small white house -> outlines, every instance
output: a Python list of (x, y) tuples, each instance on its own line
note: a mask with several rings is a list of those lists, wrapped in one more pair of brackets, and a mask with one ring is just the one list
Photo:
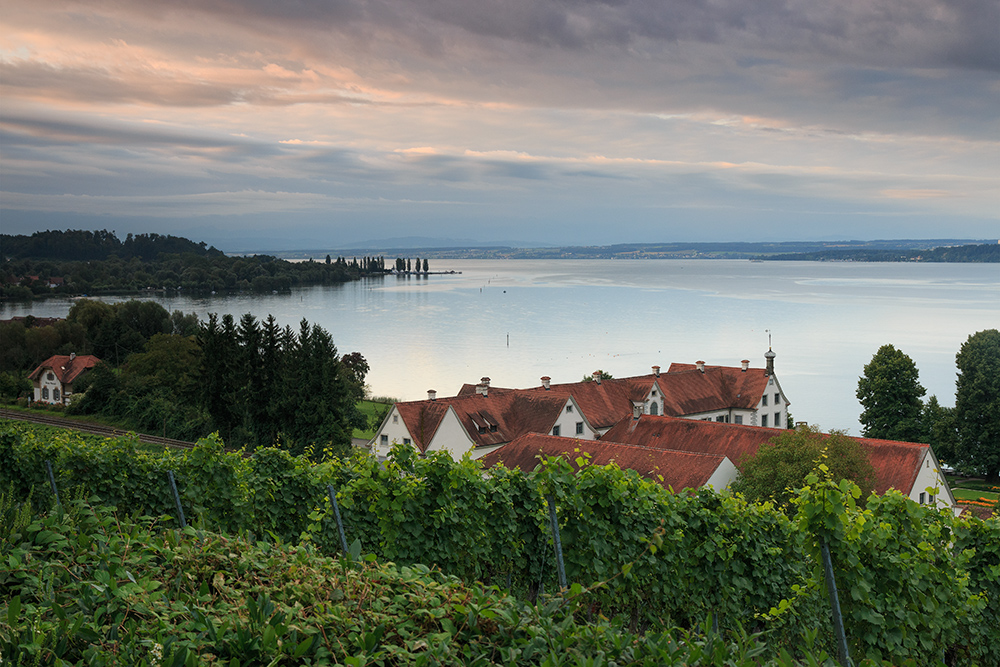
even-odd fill
[(38, 366), (29, 376), (33, 384), (33, 401), (55, 404), (59, 403), (66, 404), (73, 393), (73, 383), (101, 361), (93, 355), (86, 355), (78, 356), (74, 354), (69, 355), (54, 355)]

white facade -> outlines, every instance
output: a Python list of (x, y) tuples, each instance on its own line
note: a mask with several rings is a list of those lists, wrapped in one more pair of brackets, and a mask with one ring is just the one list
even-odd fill
[(754, 413), (751, 420), (753, 425), (772, 428), (787, 428), (788, 407), (789, 403), (782, 390), (775, 376), (771, 375), (767, 386), (758, 403), (756, 413)]
[[(426, 448), (427, 453), (439, 451), (447, 451), (453, 459), (458, 460), (467, 452), (473, 450), (475, 444), (462, 424), (454, 408), (449, 406), (447, 411)], [(487, 452), (483, 451), (480, 456)]]
[(374, 454), (380, 458), (386, 458), (394, 444), (412, 444), (412, 438), (395, 404), (386, 417), (371, 443), (371, 448)]
[(66, 400), (66, 394), (65, 389), (54, 373), (51, 369), (47, 369), (42, 372), (33, 389), (35, 401), (48, 403), (52, 404), (57, 403), (64, 403)]
[(555, 423), (550, 430), (549, 435), (569, 437), (581, 440), (596, 440), (600, 432), (591, 426), (572, 397), (570, 397), (562, 409)]
[(940, 508), (950, 508), (958, 514), (961, 510), (957, 505), (948, 485), (940, 470), (940, 466), (931, 448), (928, 447), (918, 472), (917, 477), (907, 496), (912, 500), (921, 504), (933, 504)]
[(736, 467), (728, 457), (723, 457), (723, 460), (706, 482), (704, 486), (712, 489), (716, 491), (721, 491), (727, 488), (737, 477), (739, 473)]

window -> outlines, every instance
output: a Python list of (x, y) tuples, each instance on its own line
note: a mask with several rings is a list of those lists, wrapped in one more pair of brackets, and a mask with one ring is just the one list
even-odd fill
[(482, 425), (478, 426), (478, 431), (481, 435), (482, 434), (486, 433), (486, 426)]
[(54, 375), (52, 372), (48, 372), (50, 373), (47, 373), (47, 380), (50, 381), (54, 381), (55, 379)]
[(925, 504), (926, 494), (927, 493), (921, 492), (919, 495), (919, 503), (921, 504)]
[(767, 427), (768, 425), (768, 415), (764, 414), (761, 418), (761, 426), (763, 427)]
[(399, 417), (398, 415), (393, 415), (393, 423), (398, 423)]
[(384, 446), (388, 446), (389, 442), (388, 435), (381, 435), (380, 438), (380, 445)]
[(411, 444), (411, 440), (408, 438), (403, 438), (403, 444), (405, 445), (409, 445)]
[(781, 424), (781, 413), (779, 412), (775, 412), (774, 415), (774, 427), (776, 428), (780, 428)]
[(735, 418), (735, 423), (741, 425), (743, 424), (743, 416), (741, 415), (735, 415), (734, 420)]
[(720, 415), (715, 418), (716, 423), (717, 422), (723, 422), (725, 421), (725, 417), (724, 415)]
[(491, 424), (489, 428), (489, 431), (492, 433), (497, 432), (498, 428), (499, 427), (495, 424)]
[(575, 429), (576, 434), (581, 436), (584, 432), (584, 423), (582, 422), (576, 422)]
[(42, 399), (47, 400), (48, 400), (49, 396), (49, 392), (48, 387), (43, 387), (42, 389), (41, 396), (42, 394)]
[(765, 393), (762, 397), (762, 402), (760, 403), (764, 406), (768, 406), (768, 397)]
[(775, 392), (774, 397), (774, 405), (780, 405), (781, 401), (780, 400), (780, 394)]
[(561, 432), (561, 429), (559, 425), (555, 425), (552, 430), (552, 435), (557, 436), (559, 436)]
[(54, 388), (56, 389), (53, 389), (53, 398), (56, 402), (60, 400), (60, 392), (58, 388)]
[(935, 496), (933, 494), (929, 494), (928, 497), (928, 503), (930, 504), (934, 504), (935, 500)]
[(650, 414), (655, 416), (658, 415), (658, 403), (654, 401), (654, 402), (651, 403), (650, 408)]
[(573, 406), (568, 404), (567, 403), (565, 410), (566, 413), (572, 413), (573, 411)]
[(657, 396), (657, 392), (654, 388), (654, 390), (652, 390), (651, 395), (652, 397), (656, 397)]

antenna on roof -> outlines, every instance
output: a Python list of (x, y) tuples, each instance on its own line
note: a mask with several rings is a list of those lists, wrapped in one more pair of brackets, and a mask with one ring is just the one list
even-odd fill
[(772, 342), (771, 339), (771, 333), (769, 329), (766, 329), (765, 332), (768, 333), (768, 341), (769, 349), (771, 349)]

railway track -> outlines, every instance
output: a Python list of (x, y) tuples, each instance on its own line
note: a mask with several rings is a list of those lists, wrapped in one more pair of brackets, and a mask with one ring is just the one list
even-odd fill
[[(129, 434), (131, 432), (107, 426), (63, 418), (24, 413), (3, 408), (0, 408), (0, 418), (30, 422), (37, 424), (63, 428), (106, 437), (121, 437)], [(194, 443), (146, 434), (136, 434), (139, 441), (145, 443), (181, 449), (190, 449), (194, 448)]]

